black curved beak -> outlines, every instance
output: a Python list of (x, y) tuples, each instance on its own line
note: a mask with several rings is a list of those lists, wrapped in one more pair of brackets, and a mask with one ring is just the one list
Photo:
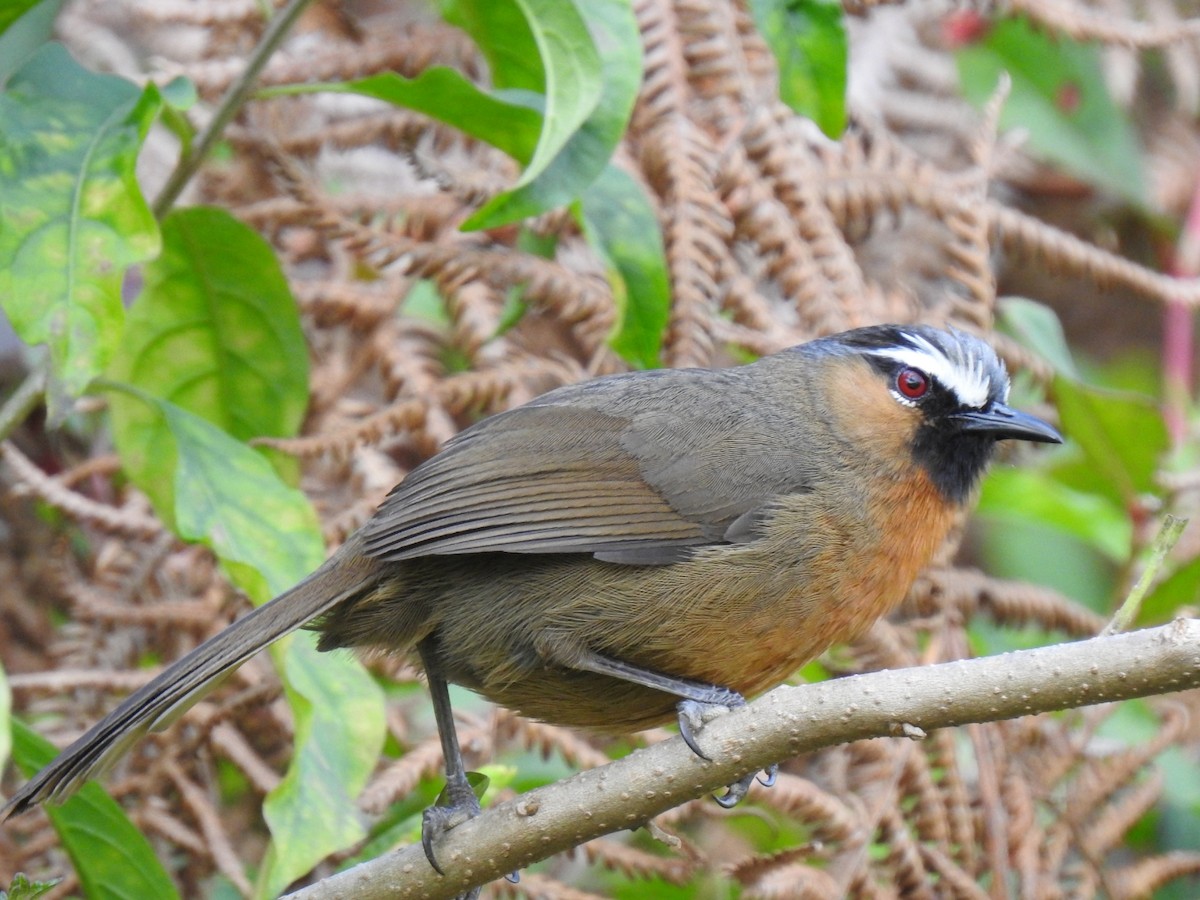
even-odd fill
[(1062, 443), (1063, 439), (1060, 433), (1053, 427), (1037, 417), (1017, 411), (1001, 403), (994, 403), (988, 409), (966, 411), (954, 414), (951, 418), (958, 423), (962, 431), (989, 434), (997, 440), (1012, 439), (1046, 443)]

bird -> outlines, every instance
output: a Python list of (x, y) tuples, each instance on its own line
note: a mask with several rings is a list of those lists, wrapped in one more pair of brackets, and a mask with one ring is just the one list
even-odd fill
[[(467, 427), (392, 489), (372, 517), (306, 579), (197, 647), (132, 694), (17, 791), (0, 812), (5, 817), (66, 796), (110, 765), (150, 728), (170, 720), (223, 675), (274, 640), (302, 626), (319, 632), (318, 648), (399, 653), (425, 671), (445, 759), (447, 790), (423, 818), (422, 843), (435, 869), (437, 838), (481, 809), (467, 779), (453, 720), (447, 684), (458, 684), (530, 718), (586, 730), (625, 733), (676, 720), (690, 747), (703, 757), (694, 735), (714, 709), (735, 706), (781, 682), (834, 643), (851, 639), (898, 605), (974, 496), (999, 440), (1061, 443), (1054, 426), (1008, 406), (1009, 378), (994, 350), (981, 338), (957, 329), (892, 324), (865, 327), (816, 339), (738, 367), (640, 370), (563, 387)], [(750, 787), (749, 775), (720, 799), (736, 803)]]

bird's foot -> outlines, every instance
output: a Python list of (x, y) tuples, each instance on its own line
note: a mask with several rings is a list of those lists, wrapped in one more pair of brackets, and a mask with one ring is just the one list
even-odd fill
[(713, 688), (712, 698), (703, 701), (692, 699), (681, 700), (677, 705), (679, 730), (682, 738), (690, 749), (703, 760), (710, 761), (711, 757), (702, 751), (696, 739), (696, 733), (702, 730), (706, 722), (731, 709), (745, 705), (745, 699), (737, 692), (722, 688)]
[[(480, 814), (481, 805), (465, 776), (460, 777), (449, 779), (446, 787), (437, 804), (426, 809), (422, 818), (421, 841), (424, 852), (432, 868), (441, 875), (446, 875), (433, 850), (435, 842), (451, 829)], [(462, 895), (463, 900), (474, 900), (480, 890), (475, 888), (472, 892)]]
[[(704, 702), (688, 699), (677, 703), (679, 728), (683, 740), (700, 759), (711, 760), (700, 748), (695, 736), (710, 719), (730, 709), (745, 705), (744, 697), (734, 691), (717, 688), (723, 695), (718, 697), (715, 692), (712, 701)], [(755, 779), (768, 788), (774, 784), (778, 773), (778, 766), (773, 764), (763, 772), (766, 777), (760, 777), (759, 773), (750, 773), (738, 781), (728, 786), (725, 794), (714, 799), (724, 808), (731, 808), (744, 799)]]
[(728, 809), (737, 805), (747, 795), (752, 784), (757, 780), (765, 787), (770, 787), (774, 785), (778, 772), (778, 764), (773, 764), (761, 772), (748, 774), (738, 781), (727, 786), (726, 793), (721, 796), (714, 796), (714, 800), (723, 808)]

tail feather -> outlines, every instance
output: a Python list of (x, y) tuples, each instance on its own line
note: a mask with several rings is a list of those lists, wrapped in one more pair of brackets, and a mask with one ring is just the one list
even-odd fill
[(275, 640), (291, 632), (363, 589), (376, 578), (380, 564), (361, 556), (356, 535), (315, 572), (293, 588), (239, 620), (181, 658), (133, 694), (57, 756), (0, 808), (0, 821), (45, 801), (62, 801), (90, 779), (103, 773), (149, 731), (168, 722), (207, 692), (224, 675)]

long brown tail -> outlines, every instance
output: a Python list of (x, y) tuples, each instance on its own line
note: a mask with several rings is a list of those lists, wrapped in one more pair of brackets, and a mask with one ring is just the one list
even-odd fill
[(273, 641), (293, 631), (360, 590), (377, 576), (380, 564), (361, 555), (359, 537), (355, 534), (324, 564), (296, 586), (242, 618), (177, 661), (134, 693), (62, 752), (10, 798), (0, 811), (1, 820), (44, 801), (61, 801), (88, 780), (102, 773), (148, 731), (166, 724), (209, 690), (224, 675)]

